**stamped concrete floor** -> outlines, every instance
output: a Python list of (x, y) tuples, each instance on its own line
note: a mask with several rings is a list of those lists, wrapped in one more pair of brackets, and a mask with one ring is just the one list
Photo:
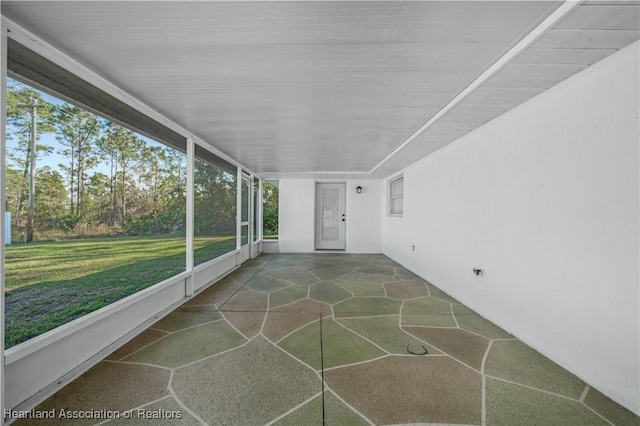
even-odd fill
[[(38, 407), (38, 411), (90, 414), (99, 419), (62, 419), (43, 421), (42, 424), (115, 424), (314, 425), (333, 425), (460, 424), (470, 425), (639, 425), (640, 419), (498, 327), (383, 255), (353, 255), (331, 253), (262, 255), (198, 295), (161, 320)], [(30, 418), (16, 424), (40, 423)]]

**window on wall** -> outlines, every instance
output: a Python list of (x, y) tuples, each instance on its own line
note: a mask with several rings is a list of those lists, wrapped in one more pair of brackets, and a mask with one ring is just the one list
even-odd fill
[(11, 347), (176, 275), (186, 269), (185, 211), (186, 207), (186, 155), (182, 150), (139, 133), (17, 79), (8, 78), (7, 83), (7, 151), (3, 163), (6, 175), (6, 211), (10, 213), (11, 243), (6, 246), (5, 267), (6, 299), (5, 346)]
[(236, 248), (237, 174), (234, 166), (224, 161), (200, 146), (196, 145), (194, 165), (194, 264), (198, 265), (235, 250)]
[(399, 176), (389, 181), (389, 198), (388, 202), (389, 206), (389, 216), (403, 216), (404, 181), (403, 176)]
[(278, 181), (263, 181), (263, 240), (274, 239), (278, 239), (278, 210), (279, 196)]

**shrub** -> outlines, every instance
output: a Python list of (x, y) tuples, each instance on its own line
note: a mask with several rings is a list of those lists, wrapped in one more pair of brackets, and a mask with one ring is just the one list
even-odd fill
[(184, 233), (184, 223), (186, 212), (174, 209), (162, 212), (153, 212), (149, 214), (132, 217), (127, 220), (123, 228), (127, 234), (132, 236), (143, 235), (174, 234), (180, 235)]

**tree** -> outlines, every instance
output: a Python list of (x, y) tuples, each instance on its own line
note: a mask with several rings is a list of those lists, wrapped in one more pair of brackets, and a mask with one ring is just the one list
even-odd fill
[(124, 224), (127, 218), (127, 193), (128, 183), (131, 176), (141, 162), (142, 158), (141, 153), (145, 145), (143, 141), (138, 138), (132, 131), (126, 130), (118, 141), (119, 154), (118, 157), (118, 163), (120, 167), (120, 178), (121, 218)]
[[(32, 114), (33, 106), (37, 105), (36, 125), (37, 133), (36, 138), (40, 134), (53, 131), (53, 127), (51, 121), (53, 106), (42, 98), (41, 93), (9, 78), (7, 93), (7, 138), (16, 145), (7, 152), (7, 161), (22, 171), (22, 177), (17, 190), (19, 195), (14, 198), (15, 206), (14, 222), (19, 229), (24, 227), (25, 210), (29, 191), (29, 176), (36, 176), (36, 170), (31, 170), (32, 156), (41, 153), (51, 152), (51, 147), (44, 145), (36, 145), (36, 153), (31, 152), (31, 142), (33, 127), (33, 119)], [(32, 229), (27, 233), (32, 237)]]
[(125, 225), (126, 232), (136, 235), (143, 234), (148, 235), (162, 233), (180, 234), (184, 235), (186, 215), (186, 156), (182, 153), (167, 147), (151, 145), (145, 149), (143, 162), (140, 166), (137, 193), (136, 213), (130, 216)]
[(194, 163), (194, 224), (196, 235), (216, 235), (234, 233), (236, 216), (236, 177), (207, 162), (197, 159)]
[(69, 202), (62, 175), (57, 170), (52, 170), (48, 165), (39, 170), (36, 179), (36, 199), (38, 200), (35, 206), (38, 229), (58, 228), (61, 220), (67, 210)]
[(97, 164), (97, 158), (94, 153), (93, 147), (102, 130), (102, 124), (97, 116), (89, 112), (68, 104), (56, 107), (54, 114), (56, 133), (56, 140), (66, 148), (58, 152), (70, 158), (70, 165), (60, 165), (60, 168), (66, 172), (69, 186), (70, 208), (69, 213), (80, 218), (83, 213), (83, 206), (84, 188), (88, 177), (86, 172)]
[(171, 149), (166, 149), (164, 167), (166, 174), (161, 184), (163, 197), (166, 197), (167, 206), (171, 209), (174, 208), (184, 209), (186, 205), (186, 170), (187, 166), (186, 155), (179, 151)]
[(12, 228), (16, 229), (20, 229), (16, 221), (16, 212), (15, 208), (18, 206), (22, 191), (22, 171), (14, 168), (7, 167), (5, 171), (5, 182), (7, 211), (12, 211)]
[[(45, 102), (36, 90), (15, 82), (10, 91), (8, 134), (14, 144), (10, 148), (7, 165), (7, 201), (13, 210), (20, 213), (13, 216), (21, 223), (27, 200), (31, 153), (29, 143), (31, 128), (31, 119), (28, 107), (34, 98), (39, 102), (38, 131), (53, 132), (57, 142), (55, 151), (66, 158), (56, 168), (46, 167), (36, 173), (34, 181), (37, 185), (33, 192), (40, 200), (35, 209), (36, 222), (39, 229), (62, 227), (69, 231), (80, 221), (87, 225), (104, 223), (149, 234), (158, 233), (184, 233), (186, 197), (186, 155), (174, 149), (151, 142), (123, 127), (100, 118), (89, 112), (61, 101), (55, 101), (55, 106)], [(203, 183), (209, 186), (206, 190), (211, 229), (235, 231), (235, 175), (230, 175), (212, 166), (213, 176), (202, 177)], [(52, 153), (54, 148), (39, 145), (33, 153)]]
[(118, 171), (118, 144), (119, 134), (125, 130), (122, 127), (108, 121), (104, 135), (97, 141), (97, 145), (100, 158), (109, 165), (110, 169), (109, 180), (110, 208), (109, 221), (110, 226), (117, 226), (117, 187), (116, 182)]
[(101, 172), (97, 172), (90, 176), (86, 189), (86, 197), (85, 201), (86, 211), (85, 216), (87, 222), (102, 223), (110, 223), (111, 213), (111, 185), (109, 176)]
[(108, 123), (104, 136), (98, 141), (98, 146), (104, 159), (110, 164), (111, 168), (112, 214), (112, 225), (118, 224), (118, 213), (122, 224), (127, 220), (129, 196), (127, 194), (135, 189), (135, 176), (132, 175), (138, 168), (143, 159), (142, 154), (146, 144), (132, 131), (114, 123)]
[(159, 209), (161, 202), (161, 183), (165, 175), (164, 164), (166, 161), (166, 150), (159, 146), (151, 146), (145, 148), (142, 155), (143, 163), (142, 163), (144, 170), (142, 170), (140, 175), (149, 194), (150, 200), (146, 200), (146, 204), (148, 204), (151, 209), (155, 211)]
[(278, 211), (279, 195), (278, 188), (268, 182), (264, 182), (263, 187), (263, 233), (265, 236), (272, 235), (277, 235), (278, 231)]

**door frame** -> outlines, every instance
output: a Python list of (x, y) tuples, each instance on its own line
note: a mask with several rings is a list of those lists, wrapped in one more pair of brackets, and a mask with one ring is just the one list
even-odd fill
[[(252, 192), (253, 188), (253, 180), (251, 176), (244, 173), (240, 173), (240, 183), (238, 186), (240, 191), (239, 195), (238, 204), (239, 208), (237, 217), (239, 222), (238, 232), (239, 256), (239, 262), (240, 264), (250, 259), (251, 255), (252, 239), (252, 224), (253, 220), (252, 216), (253, 208)], [(248, 182), (248, 214), (247, 221), (242, 221), (242, 213), (241, 209), (242, 205), (242, 191), (244, 182)], [(244, 226), (248, 226), (247, 239), (247, 243), (242, 245), (242, 229)]]
[[(315, 181), (314, 218), (314, 250), (335, 250), (346, 251), (347, 243), (347, 223), (346, 219), (347, 209), (347, 184), (343, 181)], [(319, 211), (320, 207), (319, 202), (320, 187), (323, 185), (336, 185), (339, 189), (339, 213), (342, 222), (340, 226), (339, 231), (341, 234), (337, 242), (334, 247), (320, 247), (319, 231), (320, 229), (320, 219)]]

